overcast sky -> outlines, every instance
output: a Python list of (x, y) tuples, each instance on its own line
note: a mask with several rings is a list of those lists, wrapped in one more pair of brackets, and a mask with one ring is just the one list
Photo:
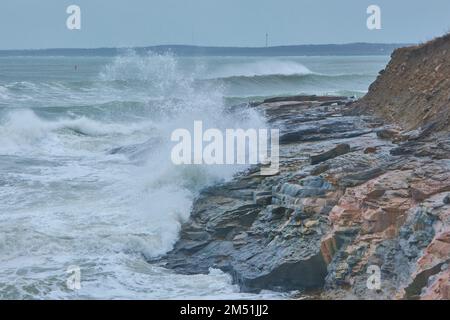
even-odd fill
[[(369, 42), (407, 43), (424, 41), (450, 30), (450, 0), (185, 0), (0, 0), (0, 49), (91, 47), (142, 46), (164, 44), (188, 44), (222, 46), (265, 46), (265, 32), (269, 32), (269, 45)], [(380, 5), (382, 12), (382, 30), (369, 31), (366, 26), (367, 7), (372, 4)], [(81, 30), (68, 30), (66, 26), (67, 13), (66, 8), (72, 4), (80, 5), (81, 11)]]

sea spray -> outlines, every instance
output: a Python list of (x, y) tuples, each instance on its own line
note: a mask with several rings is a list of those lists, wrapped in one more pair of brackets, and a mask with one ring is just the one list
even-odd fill
[[(259, 95), (257, 101), (273, 95), (322, 92), (332, 94), (334, 90), (364, 91), (383, 66), (384, 59), (368, 57), (289, 57), (273, 59), (287, 62), (285, 71), (274, 65), (262, 70), (268, 58), (250, 57), (240, 58), (224, 57), (180, 58), (172, 55), (138, 54), (128, 51), (115, 58), (93, 56), (73, 57), (1, 57), (0, 63), (0, 209), (0, 298), (104, 298), (252, 298), (261, 296), (240, 293), (229, 276), (215, 269), (204, 275), (179, 275), (147, 261), (170, 250), (177, 239), (181, 224), (189, 218), (192, 201), (201, 189), (211, 184), (229, 179), (244, 166), (174, 166), (170, 160), (170, 133), (177, 128), (190, 128), (195, 120), (202, 120), (206, 128), (266, 128), (266, 123), (252, 109), (228, 108), (231, 97), (237, 97), (244, 103), (250, 95)], [(73, 291), (66, 288), (67, 269), (77, 265), (81, 272), (81, 289)], [(303, 74), (300, 64), (304, 66), (317, 74)], [(263, 297), (279, 296), (265, 291)]]
[[(179, 296), (212, 295), (239, 296), (238, 289), (230, 283), (230, 278), (219, 272), (201, 276), (175, 276), (162, 268), (149, 264), (147, 260), (163, 254), (172, 248), (177, 239), (181, 224), (188, 219), (192, 202), (199, 190), (213, 183), (231, 178), (242, 167), (175, 167), (170, 160), (170, 132), (175, 128), (189, 124), (195, 119), (201, 119), (207, 124), (218, 128), (253, 127), (265, 124), (260, 116), (248, 109), (234, 113), (225, 108), (221, 86), (211, 85), (200, 86), (195, 83), (195, 75), (180, 71), (177, 58), (170, 55), (152, 55), (138, 56), (132, 52), (116, 58), (101, 70), (96, 81), (92, 78), (80, 86), (73, 83), (47, 86), (48, 93), (41, 92), (42, 83), (36, 82), (37, 90), (29, 86), (12, 88), (15, 98), (7, 102), (12, 106), (0, 112), (0, 153), (2, 157), (0, 204), (1, 219), (8, 222), (1, 226), (1, 257), (0, 286), (2, 298), (60, 298), (73, 296), (91, 298), (134, 298)], [(74, 265), (81, 270), (81, 288), (74, 292), (66, 288), (66, 270)], [(29, 95), (37, 94), (30, 107), (26, 107), (25, 93)], [(62, 97), (59, 108), (52, 96), (56, 89)], [(89, 105), (79, 104), (85, 94)], [(208, 288), (201, 288), (200, 283), (208, 283)], [(13, 290), (6, 288), (11, 283), (15, 283)], [(30, 274), (26, 278), (18, 274)]]

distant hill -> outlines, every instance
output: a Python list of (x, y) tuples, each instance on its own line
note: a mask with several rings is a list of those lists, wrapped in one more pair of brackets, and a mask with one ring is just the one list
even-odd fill
[[(179, 45), (166, 45), (132, 48), (138, 53), (144, 53), (151, 51), (158, 53), (162, 53), (171, 52), (179, 56), (306, 56), (355, 55), (390, 55), (394, 50), (407, 44), (358, 43), (357, 43), (339, 44), (307, 45), (278, 46), (270, 47), (210, 47)], [(107, 48), (85, 49), (56, 49), (22, 50), (0, 50), (0, 56), (20, 56), (24, 55), (41, 56), (115, 56), (125, 49), (123, 48)]]

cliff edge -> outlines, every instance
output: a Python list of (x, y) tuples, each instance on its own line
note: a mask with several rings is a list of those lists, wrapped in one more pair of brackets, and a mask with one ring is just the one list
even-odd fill
[[(237, 175), (232, 180), (203, 190), (194, 202), (190, 218), (182, 227), (180, 237), (173, 250), (159, 260), (166, 267), (185, 274), (208, 273), (211, 267), (229, 273), (244, 292), (270, 290), (299, 293), (303, 298), (342, 299), (450, 299), (450, 136), (449, 130), (450, 60), (450, 36), (446, 35), (423, 45), (399, 49), (393, 53), (392, 60), (362, 100), (353, 102), (343, 97), (294, 96), (271, 99), (250, 106), (265, 116), (268, 127), (280, 129), (279, 172), (271, 176), (260, 176), (259, 165)], [(405, 130), (398, 130), (391, 122), (399, 124)]]
[(376, 81), (370, 86), (368, 94), (355, 104), (361, 111), (373, 113), (390, 121), (397, 123), (406, 129), (412, 129), (432, 125), (435, 131), (447, 131), (450, 127), (450, 33), (421, 45), (396, 49), (393, 53), (390, 61), (385, 70), (381, 71)]

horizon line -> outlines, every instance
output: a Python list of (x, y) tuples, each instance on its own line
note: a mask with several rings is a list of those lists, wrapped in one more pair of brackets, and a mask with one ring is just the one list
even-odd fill
[(342, 43), (304, 44), (290, 44), (267, 46), (232, 46), (210, 45), (179, 44), (161, 44), (141, 46), (115, 46), (93, 47), (60, 47), (38, 48), (12, 49), (11, 48), (5, 49), (0, 49), (0, 52), (23, 51), (38, 51), (61, 50), (102, 50), (125, 49), (140, 49), (164, 47), (181, 47), (202, 48), (225, 49), (265, 49), (276, 48), (291, 47), (314, 46), (318, 47), (321, 46), (332, 46), (365, 45), (385, 45), (404, 46), (415, 45), (419, 43), (385, 42), (350, 42), (346, 43)]

